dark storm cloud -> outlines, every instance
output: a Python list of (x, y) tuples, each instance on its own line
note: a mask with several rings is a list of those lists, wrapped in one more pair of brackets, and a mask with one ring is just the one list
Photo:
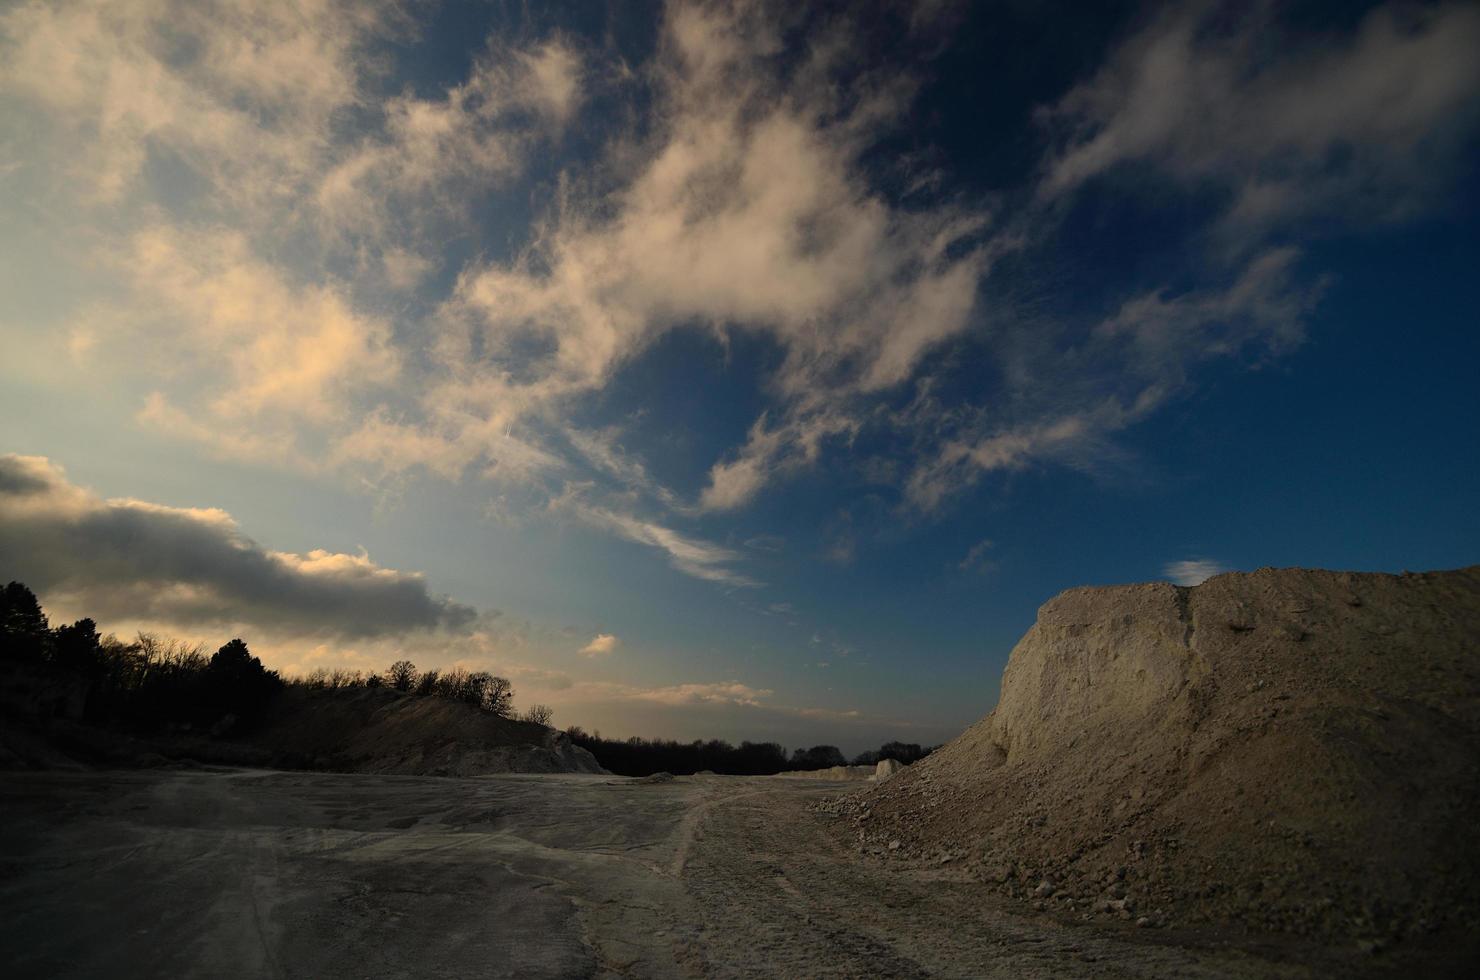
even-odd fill
[(103, 620), (119, 618), (167, 623), (251, 625), (278, 634), (323, 634), (351, 637), (379, 636), (421, 629), (467, 627), (476, 618), (474, 609), (431, 594), (422, 576), (377, 566), (367, 557), (316, 550), (303, 554), (267, 551), (245, 536), (226, 511), (174, 508), (133, 500), (105, 500), (69, 482), (61, 469), (45, 457), (0, 456), (0, 578), (23, 580), (47, 599), (62, 597), (72, 606)]

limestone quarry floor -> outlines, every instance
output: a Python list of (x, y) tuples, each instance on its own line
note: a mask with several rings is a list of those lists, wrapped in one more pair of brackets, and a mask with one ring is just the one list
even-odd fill
[(660, 784), (598, 776), (506, 776), (460, 779), (230, 770), (167, 770), (96, 773), (0, 773), (0, 940), (6, 977), (300, 977), (304, 978), (678, 976), (1014, 977), (1308, 977), (1350, 974), (1353, 963), (1287, 947), (1241, 949), (1230, 941), (1067, 925), (997, 905), (968, 882), (943, 880), (931, 871), (860, 859), (808, 805), (852, 787), (806, 780), (691, 776)]

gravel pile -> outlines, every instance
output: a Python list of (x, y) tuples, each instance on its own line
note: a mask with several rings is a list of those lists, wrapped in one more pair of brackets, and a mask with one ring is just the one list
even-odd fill
[(1472, 827), (1480, 806), (1480, 566), (1456, 571), (1395, 576), (1288, 569), (1222, 575), (1192, 589), (1159, 584), (1071, 590), (1048, 602), (1010, 657), (997, 709), (953, 742), (875, 788), (827, 804), (865, 852), (889, 860), (926, 863), (1050, 911), (1075, 918), (1121, 920), (1148, 928), (1206, 923), (1360, 943), (1374, 951), (1411, 937), (1443, 931), (1461, 935), (1480, 926), (1480, 839)]

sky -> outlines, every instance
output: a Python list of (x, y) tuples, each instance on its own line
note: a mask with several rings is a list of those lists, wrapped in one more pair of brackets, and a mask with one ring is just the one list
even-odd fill
[(852, 753), (889, 739), (939, 743), (991, 710), (1008, 654), (1045, 600), (1072, 586), (1158, 580), (1190, 585), (1222, 571), (1286, 565), (1400, 572), (1480, 562), (1479, 299), (1480, 6), (1473, 3), (519, 3), (137, 0), (126, 4), (51, 0), (0, 7), (0, 578), (31, 584), (57, 623), (88, 615), (123, 637), (145, 629), (215, 645), (239, 634), (271, 668), (381, 670), (395, 658), (507, 675), (521, 704), (550, 704), (557, 723), (625, 735), (838, 744)]

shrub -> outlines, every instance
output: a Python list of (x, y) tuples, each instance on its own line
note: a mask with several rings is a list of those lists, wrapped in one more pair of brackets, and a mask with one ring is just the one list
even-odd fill
[(547, 705), (536, 704), (529, 707), (523, 714), (523, 721), (549, 727), (553, 718), (553, 709)]

